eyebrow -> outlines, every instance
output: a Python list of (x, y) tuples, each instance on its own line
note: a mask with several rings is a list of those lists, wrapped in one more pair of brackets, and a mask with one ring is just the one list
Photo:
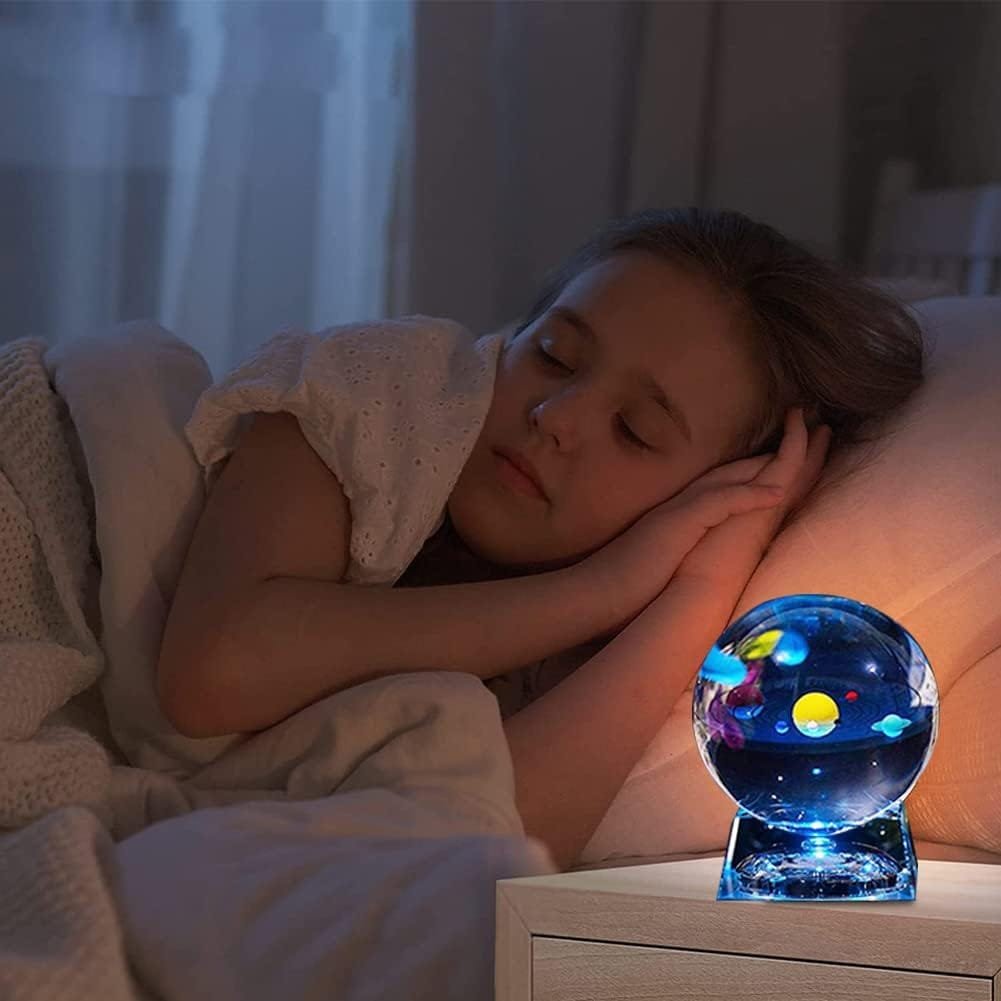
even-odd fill
[[(691, 429), (682, 411), (648, 372), (642, 371), (637, 374), (639, 385), (648, 392), (649, 396), (663, 408), (677, 425), (688, 442), (692, 443)], [(594, 344), (599, 344), (600, 340), (593, 329), (581, 315), (566, 306), (556, 306), (551, 308), (550, 313), (563, 319)]]

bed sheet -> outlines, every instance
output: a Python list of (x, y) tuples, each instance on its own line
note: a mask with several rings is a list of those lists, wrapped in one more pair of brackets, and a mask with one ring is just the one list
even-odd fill
[[(203, 500), (200, 471), (180, 432), (207, 374), (199, 356), (161, 328), (139, 325), (47, 354), (48, 378), (39, 363), (39, 344), (27, 344), (36, 410), (59, 410), (51, 386), (68, 407), (92, 489), (100, 563), (100, 652), (87, 645), (95, 670), (82, 678), (81, 654), (38, 608), (39, 634), (26, 641), (0, 637), (0, 670), (13, 696), (0, 705), (0, 790), (7, 789), (0, 852), (0, 998), (112, 1001), (122, 998), (250, 1000), (335, 997), (344, 1001), (490, 998), (493, 987), (494, 883), (500, 878), (556, 871), (544, 845), (526, 836), (515, 804), (513, 768), (496, 700), (476, 677), (461, 672), (429, 671), (380, 677), (324, 698), (266, 730), (198, 744), (197, 753), (179, 767), (169, 738), (178, 737), (158, 709), (154, 681), (159, 642), (188, 539)], [(9, 585), (30, 596), (47, 572), (82, 623), (89, 592), (87, 510), (81, 498), (36, 475), (30, 508), (8, 490), (4, 514), (26, 510), (26, 527), (51, 544), (36, 559), (16, 560)], [(126, 761), (118, 738), (162, 738), (162, 756)], [(35, 439), (25, 431), (26, 446), (4, 468), (12, 475), (33, 472)], [(111, 694), (126, 711), (110, 729), (95, 718)], [(82, 748), (95, 764), (86, 783), (70, 780)], [(86, 544), (60, 548), (64, 523), (80, 528)], [(78, 477), (65, 455), (63, 480)], [(65, 424), (51, 420), (57, 441)], [(8, 684), (16, 667), (20, 688)]]

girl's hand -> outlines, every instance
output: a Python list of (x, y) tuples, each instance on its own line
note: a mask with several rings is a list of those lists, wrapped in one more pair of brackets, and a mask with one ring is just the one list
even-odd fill
[(721, 590), (735, 590), (735, 603), (788, 515), (800, 506), (815, 485), (823, 469), (831, 434), (830, 429), (825, 425), (808, 432), (803, 421), (802, 409), (794, 408), (787, 413), (784, 436), (778, 452), (756, 477), (755, 483), (780, 488), (780, 502), (764, 509), (738, 513), (706, 531), (680, 562), (673, 581), (702, 580)]
[(619, 535), (582, 561), (579, 567), (609, 599), (610, 629), (614, 631), (626, 625), (666, 587), (683, 559), (710, 530), (735, 516), (750, 512), (764, 513), (780, 504), (784, 496), (781, 480), (772, 472), (772, 484), (762, 484), (761, 477), (772, 465), (777, 457), (768, 454), (730, 463), (710, 469), (672, 497), (650, 510)]

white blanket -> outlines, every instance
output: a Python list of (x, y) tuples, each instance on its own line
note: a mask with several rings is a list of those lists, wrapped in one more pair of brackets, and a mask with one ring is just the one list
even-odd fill
[[(474, 678), (399, 676), (346, 691), (311, 708), (325, 734), (301, 756), (295, 732), (309, 727), (290, 719), (284, 746), (304, 769), (345, 775), (328, 798), (200, 808), (151, 825), (116, 844), (89, 810), (66, 806), (0, 841), (0, 998), (113, 1001), (136, 997), (254, 1001), (321, 998), (348, 1001), (472, 1001), (492, 998), (495, 880), (554, 872), (552, 861), (540, 843), (519, 835), (491, 715), (490, 696)], [(207, 789), (198, 795), (210, 803), (217, 795)]]
[[(224, 738), (191, 776), (129, 765), (108, 737), (99, 702), (82, 700), (58, 714), (63, 731), (104, 744), (111, 768), (101, 803), (90, 786), (78, 807), (70, 800), (19, 831), (0, 837), (0, 996), (22, 998), (197, 998), (486, 999), (492, 996), (494, 883), (498, 878), (555, 871), (542, 843), (526, 838), (515, 805), (512, 767), (495, 698), (473, 676), (442, 672), (393, 676), (338, 693), (252, 738)], [(154, 325), (135, 325), (49, 352), (50, 376), (76, 423), (93, 491), (102, 566), (100, 597), (105, 696), (136, 698), (146, 720), (159, 713), (149, 685), (167, 608), (201, 502), (201, 476), (179, 430), (209, 376), (198, 355)], [(44, 728), (19, 735), (28, 750)], [(0, 779), (15, 759), (4, 755)]]

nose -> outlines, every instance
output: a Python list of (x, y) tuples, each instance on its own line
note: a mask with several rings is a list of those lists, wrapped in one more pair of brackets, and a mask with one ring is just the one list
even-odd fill
[(561, 450), (572, 448), (583, 436), (589, 413), (594, 409), (579, 388), (566, 387), (559, 392), (555, 392), (538, 401), (532, 409), (530, 417), (533, 424), (542, 434), (554, 438)]

